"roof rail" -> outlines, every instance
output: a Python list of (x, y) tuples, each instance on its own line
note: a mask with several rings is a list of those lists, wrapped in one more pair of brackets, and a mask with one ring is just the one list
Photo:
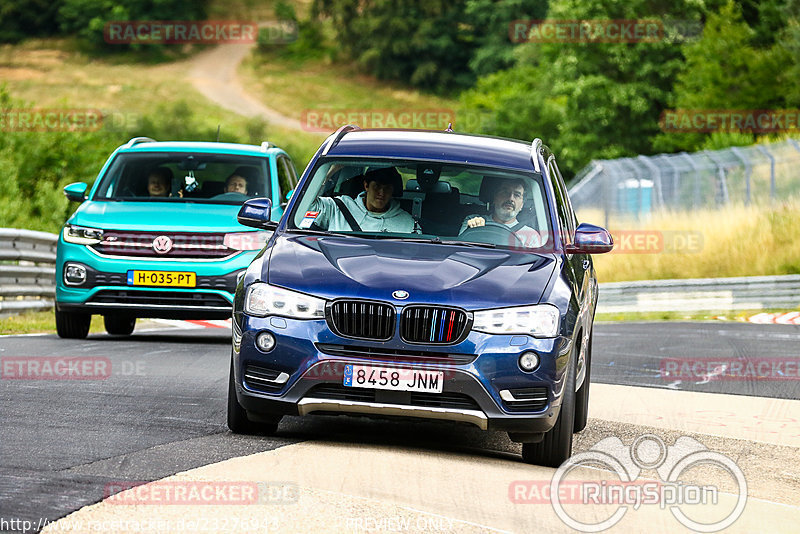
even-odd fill
[(128, 148), (140, 143), (147, 142), (157, 142), (153, 139), (148, 137), (136, 137), (131, 139), (126, 143), (125, 147)]
[(268, 149), (276, 147), (276, 145), (268, 141), (265, 141), (261, 143), (261, 151), (266, 153)]
[(540, 149), (541, 151), (542, 145), (542, 141), (540, 138), (536, 138), (532, 141), (531, 148), (531, 159), (534, 165), (535, 171), (541, 173), (541, 169), (539, 164), (538, 153)]
[(349, 124), (341, 127), (331, 136), (331, 140), (327, 143), (323, 150), (321, 155), (326, 155), (332, 148), (336, 146), (343, 136), (349, 132), (360, 129), (360, 127), (356, 125)]

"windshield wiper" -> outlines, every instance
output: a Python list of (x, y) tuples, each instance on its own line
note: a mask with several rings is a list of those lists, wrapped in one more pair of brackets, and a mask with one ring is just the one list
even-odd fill
[(477, 242), (472, 242), (453, 240), (442, 240), (440, 237), (436, 236), (432, 238), (401, 238), (401, 240), (405, 242), (426, 243), (436, 244), (453, 245), (471, 246), (489, 248), (496, 248), (496, 244)]
[(492, 243), (472, 242), (453, 240), (439, 240), (438, 242), (448, 245), (455, 245), (470, 246), (488, 248), (495, 248), (498, 246)]
[(322, 235), (329, 236), (340, 235), (344, 234), (338, 234), (331, 232), (323, 230), (302, 229), (298, 228), (287, 228), (287, 231), (290, 232), (306, 234), (313, 235)]

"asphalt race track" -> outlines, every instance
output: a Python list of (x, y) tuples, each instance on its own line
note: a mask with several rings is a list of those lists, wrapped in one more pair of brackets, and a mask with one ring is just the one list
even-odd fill
[[(487, 433), (465, 426), (334, 417), (284, 418), (277, 437), (248, 437), (231, 435), (224, 424), (230, 331), (223, 328), (171, 329), (137, 332), (129, 339), (93, 334), (86, 341), (62, 340), (53, 335), (0, 337), (3, 378), (0, 383), (3, 426), (0, 454), (0, 517), (31, 521), (34, 529), (107, 497), (109, 484), (152, 481), (199, 467), (257, 453), (266, 453), (251, 458), (284, 458), (282, 465), (302, 465), (323, 455), (345, 463), (352, 448), (365, 448), (363, 462), (391, 462), (395, 456), (413, 464), (436, 460), (428, 469), (452, 470), (462, 464), (478, 484), (508, 471), (527, 469), (519, 460), (520, 447), (498, 433)], [(723, 323), (615, 323), (595, 326), (592, 371), (592, 383), (778, 399), (798, 399), (796, 363), (800, 354), (800, 326)], [(708, 432), (708, 446), (716, 445), (727, 454), (759, 466), (769, 457), (783, 465), (796, 463), (797, 442), (788, 447), (779, 438), (745, 442), (739, 436)], [(91, 360), (99, 373), (93, 378), (78, 380), (34, 380), (13, 378), (20, 361), (69, 356)], [(751, 481), (749, 487), (764, 501), (780, 503), (780, 511), (800, 520), (797, 509), (800, 475), (795, 466)], [(608, 419), (590, 419), (589, 428), (576, 437), (576, 451), (584, 450), (603, 437), (616, 436), (629, 441), (653, 428)], [(461, 518), (453, 530), (525, 530), (534, 525), (489, 514), (471, 521)], [(294, 471), (286, 474), (317, 489), (325, 483)], [(760, 367), (772, 376), (747, 374), (747, 362)], [(599, 386), (592, 402), (600, 402), (613, 386)], [(798, 431), (796, 419), (784, 424), (781, 436)], [(441, 502), (442, 513), (452, 505), (454, 517), (464, 504)], [(400, 486), (381, 490), (387, 495), (415, 489)], [(334, 469), (314, 467), (314, 477), (325, 471), (333, 478)], [(346, 530), (363, 531), (364, 523), (352, 523)], [(389, 484), (396, 483), (390, 468), (384, 464)], [(681, 435), (662, 428), (662, 438)], [(238, 460), (231, 460), (228, 473), (236, 472)], [(452, 475), (463, 486), (473, 480)], [(702, 359), (713, 360), (713, 365), (696, 366)], [(322, 493), (307, 497), (317, 503)], [(731, 369), (735, 362), (744, 362), (744, 367)], [(552, 475), (552, 470), (530, 468), (542, 472)], [(496, 507), (508, 506), (508, 497)], [(376, 507), (375, 514), (388, 513)]]

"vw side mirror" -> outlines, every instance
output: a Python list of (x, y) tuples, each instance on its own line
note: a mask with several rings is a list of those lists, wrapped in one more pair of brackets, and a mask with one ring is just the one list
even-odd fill
[(63, 191), (66, 197), (71, 201), (82, 202), (87, 199), (85, 194), (88, 187), (87, 183), (81, 182), (77, 182), (68, 185), (64, 187)]

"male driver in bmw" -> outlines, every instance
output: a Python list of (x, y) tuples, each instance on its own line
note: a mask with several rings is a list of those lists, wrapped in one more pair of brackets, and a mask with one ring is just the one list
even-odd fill
[[(523, 208), (525, 197), (525, 184), (522, 179), (500, 179), (496, 188), (491, 205), (492, 214), (488, 222), (505, 226), (519, 238), (524, 247), (537, 247), (541, 246), (542, 237), (539, 232), (527, 225), (518, 221), (517, 217)], [(484, 216), (476, 215), (468, 215), (464, 221), (459, 232), (463, 233), (468, 229), (487, 225), (487, 221)]]
[(411, 215), (403, 209), (393, 197), (396, 187), (402, 187), (402, 178), (394, 167), (373, 170), (366, 173), (363, 178), (364, 191), (360, 192), (355, 199), (345, 195), (333, 198), (327, 197), (318, 197), (308, 209), (318, 213), (314, 222), (318, 227), (332, 231), (354, 231), (377, 232), (410, 233), (419, 232)]

